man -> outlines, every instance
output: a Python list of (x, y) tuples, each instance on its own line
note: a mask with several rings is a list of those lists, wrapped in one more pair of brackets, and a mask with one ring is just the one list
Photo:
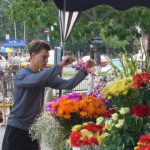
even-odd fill
[[(43, 109), (44, 93), (45, 86), (57, 89), (72, 89), (78, 84), (85, 78), (87, 74), (85, 70), (81, 69), (74, 77), (68, 80), (63, 79), (58, 76), (61, 72), (63, 67), (67, 65), (72, 63), (75, 59), (71, 56), (63, 60), (58, 64), (50, 68), (43, 69), (46, 65), (48, 61), (50, 46), (43, 41), (36, 41), (31, 43), (29, 50), (31, 60), (29, 66), (25, 68), (20, 69), (16, 74), (14, 86), (15, 86), (14, 93), (14, 104), (11, 111), (9, 116), (5, 133), (3, 141), (2, 150), (39, 150), (40, 148), (38, 143), (36, 140), (32, 141), (30, 137), (28, 132), (29, 128), (33, 122), (37, 115), (39, 115)], [(86, 62), (85, 68), (89, 68), (94, 67), (95, 63), (92, 59)]]

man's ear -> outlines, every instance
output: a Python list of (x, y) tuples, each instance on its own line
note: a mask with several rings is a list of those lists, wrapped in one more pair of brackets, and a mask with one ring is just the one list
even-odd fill
[(31, 52), (30, 58), (33, 58), (35, 55), (34, 51), (32, 54)]

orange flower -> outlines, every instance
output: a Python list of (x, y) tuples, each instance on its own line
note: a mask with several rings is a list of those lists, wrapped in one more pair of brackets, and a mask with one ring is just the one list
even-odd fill
[(51, 108), (56, 111), (56, 115), (59, 117), (65, 118), (66, 119), (70, 119), (72, 117), (72, 113), (74, 113), (78, 114), (83, 118), (95, 118), (104, 113), (105, 111), (105, 103), (97, 98), (93, 96), (87, 96), (83, 94), (81, 94), (80, 100), (76, 100), (68, 99), (67, 96), (63, 96), (61, 99), (61, 101), (54, 103)]
[(66, 119), (70, 119), (71, 117), (71, 115), (69, 114), (65, 114), (63, 117)]
[(80, 114), (81, 117), (84, 118), (87, 116), (87, 112), (81, 111)]

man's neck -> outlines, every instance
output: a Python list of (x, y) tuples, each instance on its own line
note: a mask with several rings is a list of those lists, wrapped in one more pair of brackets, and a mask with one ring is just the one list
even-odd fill
[(34, 72), (38, 72), (39, 70), (39, 68), (35, 65), (31, 63), (29, 65), (30, 70)]

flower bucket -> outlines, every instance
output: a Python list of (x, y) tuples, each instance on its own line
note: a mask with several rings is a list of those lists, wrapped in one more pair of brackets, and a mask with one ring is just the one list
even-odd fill
[(91, 145), (85, 145), (87, 146), (75, 147), (71, 148), (74, 150), (100, 150), (100, 146), (98, 145), (93, 145), (89, 146)]

